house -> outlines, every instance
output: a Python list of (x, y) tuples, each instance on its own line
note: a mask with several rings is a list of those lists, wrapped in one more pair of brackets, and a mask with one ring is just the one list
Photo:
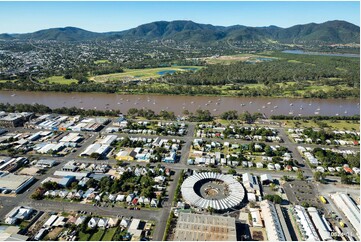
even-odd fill
[(87, 216), (81, 216), (75, 221), (75, 225), (79, 226), (80, 225), (85, 221), (86, 217)]
[(136, 197), (132, 200), (131, 204), (132, 202), (132, 205), (138, 205), (139, 198), (137, 197)]
[(116, 196), (112, 194), (111, 194), (108, 196), (109, 201), (113, 202), (114, 200), (115, 202)]
[(117, 202), (121, 202), (124, 201), (125, 197), (126, 196), (122, 194), (118, 194), (120, 195), (117, 195), (116, 200)]
[(129, 203), (133, 200), (134, 196), (134, 194), (129, 194), (126, 198), (126, 202)]
[(270, 162), (267, 166), (268, 170), (275, 170), (275, 165), (271, 163)]
[(256, 165), (257, 168), (263, 168), (263, 163), (259, 162), (257, 162)]
[(155, 199), (153, 198), (150, 203), (150, 206), (153, 207), (157, 207), (158, 203), (157, 199)]
[(110, 218), (108, 221), (108, 226), (110, 227), (114, 227), (118, 224), (119, 220), (118, 218)]
[(286, 171), (292, 171), (292, 166), (290, 165), (286, 165), (285, 168)]
[(106, 218), (100, 218), (97, 224), (98, 227), (101, 228), (105, 228), (108, 224), (108, 219)]
[(163, 183), (166, 179), (166, 177), (161, 175), (160, 176), (154, 177), (154, 181), (157, 183)]
[(141, 196), (138, 201), (139, 205), (140, 204), (144, 203), (144, 196)]
[(125, 218), (123, 218), (120, 223), (120, 227), (127, 228), (129, 226), (130, 222), (130, 220)]
[(88, 223), (88, 227), (93, 228), (95, 228), (97, 225), (100, 219), (96, 217), (92, 217), (89, 221)]
[(343, 166), (344, 171), (351, 174), (353, 173), (353, 170), (347, 166)]
[(175, 163), (176, 155), (176, 153), (174, 152), (170, 152), (169, 156), (168, 156), (164, 158), (164, 162), (169, 163)]

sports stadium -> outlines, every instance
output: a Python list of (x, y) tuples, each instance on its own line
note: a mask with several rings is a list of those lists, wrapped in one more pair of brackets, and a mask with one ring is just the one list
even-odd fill
[(240, 205), (244, 199), (245, 195), (245, 190), (241, 183), (240, 183), (231, 175), (227, 175), (218, 173), (210, 172), (201, 172), (193, 175), (187, 178), (183, 183), (181, 187), (182, 196), (185, 201), (192, 206), (204, 209), (212, 208), (216, 210), (227, 210), (236, 207)]

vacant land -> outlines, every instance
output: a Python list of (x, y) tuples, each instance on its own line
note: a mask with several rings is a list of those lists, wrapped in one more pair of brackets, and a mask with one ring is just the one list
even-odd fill
[(66, 85), (73, 83), (77, 83), (77, 80), (75, 79), (66, 79), (62, 76), (53, 76), (43, 79), (39, 80), (39, 82), (44, 83), (44, 82), (48, 82), (52, 84), (68, 84)]
[(135, 69), (127, 69), (122, 73), (118, 73), (103, 75), (96, 76), (89, 78), (97, 82), (118, 81), (141, 80), (146, 80), (152, 78), (157, 78), (163, 75), (176, 73), (174, 72), (195, 71), (200, 69), (203, 67), (197, 66), (174, 66), (170, 67), (157, 68)]

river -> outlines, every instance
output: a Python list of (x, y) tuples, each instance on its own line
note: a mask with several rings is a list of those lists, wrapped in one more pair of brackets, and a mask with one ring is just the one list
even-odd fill
[(39, 103), (53, 108), (68, 107), (75, 107), (87, 109), (110, 110), (120, 110), (120, 112), (125, 113), (131, 108), (147, 108), (153, 110), (157, 113), (162, 110), (172, 111), (179, 115), (186, 109), (192, 112), (198, 109), (208, 109), (214, 114), (219, 114), (228, 110), (236, 110), (240, 113), (247, 110), (251, 113), (260, 112), (268, 116), (273, 114), (296, 115), (323, 115), (334, 116), (332, 115), (346, 116), (360, 114), (359, 103), (359, 99), (305, 99), (283, 98), (253, 97), (225, 97), (203, 96), (184, 96), (150, 95), (129, 95), (94, 93), (71, 93), (49, 92), (2, 91), (1, 91), (0, 92), (0, 102), (14, 104), (23, 103), (32, 104)]

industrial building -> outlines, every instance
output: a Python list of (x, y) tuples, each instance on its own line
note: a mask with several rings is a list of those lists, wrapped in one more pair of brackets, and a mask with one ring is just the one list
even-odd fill
[(252, 175), (248, 173), (244, 173), (242, 176), (242, 182), (244, 186), (247, 191), (247, 192), (256, 194), (256, 195), (260, 196), (260, 186), (256, 176)]
[(338, 208), (343, 212), (352, 225), (356, 231), (357, 237), (361, 238), (360, 237), (359, 231), (360, 225), (360, 210), (347, 194), (343, 193), (336, 193), (330, 195), (333, 200)]
[(17, 193), (24, 189), (26, 187), (34, 180), (34, 176), (19, 175), (15, 175), (11, 173), (0, 173), (0, 192), (5, 193)]
[(7, 128), (12, 128), (22, 126), (30, 117), (34, 113), (27, 112), (24, 112), (20, 113), (13, 113), (3, 114), (1, 118), (0, 116), (0, 127)]
[(20, 206), (12, 209), (5, 217), (6, 218), (5, 221), (6, 224), (14, 224), (18, 222), (19, 221), (28, 219), (30, 216), (34, 211), (33, 209), (29, 207)]
[(306, 209), (310, 215), (315, 226), (322, 240), (325, 241), (332, 240), (331, 233), (332, 230), (328, 224), (324, 216), (322, 216), (322, 218), (315, 207), (310, 207)]
[(179, 215), (176, 228), (175, 230), (174, 241), (237, 241), (237, 238), (235, 222), (235, 218), (231, 217), (198, 214), (184, 213), (181, 212)]
[(267, 237), (269, 241), (286, 241), (285, 235), (283, 229), (287, 230), (287, 227), (283, 228), (280, 222), (280, 220), (277, 213), (275, 205), (271, 202), (267, 200), (263, 200), (260, 204), (261, 209), (262, 213), (262, 217), (264, 222), (265, 228), (266, 226)]
[(54, 166), (58, 163), (54, 160), (49, 160), (41, 159), (43, 160), (39, 160), (36, 164), (37, 167), (49, 168)]
[(11, 172), (15, 170), (27, 161), (28, 161), (27, 158), (23, 157), (12, 158), (10, 157), (1, 157), (0, 160), (0, 171), (6, 171)]
[(96, 153), (102, 156), (106, 155), (110, 150), (110, 146), (107, 145), (103, 145), (99, 143), (95, 143), (90, 145), (79, 155), (82, 156), (91, 156), (91, 154)]
[(294, 208), (295, 217), (300, 229), (302, 235), (306, 241), (319, 241), (321, 240), (317, 233), (316, 229), (312, 223), (312, 222), (304, 207), (300, 206), (301, 205), (296, 205)]
[(192, 176), (188, 177), (183, 183), (181, 187), (182, 196), (186, 202), (192, 206), (204, 209), (211, 207), (217, 210), (226, 210), (240, 205), (244, 199), (245, 195), (245, 191), (242, 185), (231, 175), (227, 175), (218, 173), (210, 172), (205, 172), (201, 173), (197, 173)]

